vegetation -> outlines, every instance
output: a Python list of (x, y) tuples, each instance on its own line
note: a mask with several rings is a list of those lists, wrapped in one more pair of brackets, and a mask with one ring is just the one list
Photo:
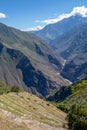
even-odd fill
[(75, 94), (81, 92), (87, 85), (87, 79), (85, 79), (81, 80), (81, 81), (70, 86), (72, 93), (73, 94)]
[(69, 124), (69, 128), (73, 130), (87, 130), (87, 104), (81, 105), (75, 105), (77, 104), (73, 105), (72, 106), (68, 114)]
[(9, 86), (5, 84), (2, 82), (0, 82), (0, 95), (9, 93), (10, 92), (20, 92), (21, 90), (17, 85)]
[(9, 93), (10, 91), (10, 87), (1, 82), (0, 83), (0, 95), (2, 95), (4, 93)]
[[(66, 114), (63, 112), (59, 110), (53, 105), (41, 99), (34, 95), (30, 94), (26, 92), (19, 92), (18, 94), (16, 93), (11, 93), (0, 95), (0, 116), (2, 116), (3, 119), (5, 117), (1, 113), (5, 111), (5, 115), (7, 111), (7, 114), (10, 116), (6, 116), (9, 118), (8, 121), (13, 121), (12, 125), (13, 123), (14, 125), (17, 119), (20, 121), (20, 120), (22, 121), (18, 124), (22, 125), (22, 124), (26, 125), (25, 127), (27, 128), (27, 124), (28, 125), (30, 129), (31, 128), (30, 122), (32, 123), (32, 130), (34, 130), (33, 126), (35, 126), (39, 129), (37, 130), (41, 129), (37, 127), (39, 127), (43, 130), (47, 129), (47, 126), (45, 125), (48, 125), (50, 130), (51, 130), (50, 126), (51, 128), (55, 130), (58, 128), (60, 129), (64, 127), (63, 126), (67, 127)], [(1, 120), (1, 117), (0, 118), (0, 122), (2, 122), (2, 124), (0, 124), (0, 129), (2, 125), (3, 124), (3, 126), (9, 126), (10, 128), (11, 123), (7, 125), (6, 123), (5, 123), (7, 118), (4, 119), (5, 121), (4, 123), (3, 120)], [(42, 124), (42, 128), (41, 126)]]
[[(64, 88), (60, 88), (59, 90), (55, 91), (56, 92), (52, 94), (47, 97), (47, 100), (51, 101), (55, 101), (55, 105), (58, 106), (56, 107), (67, 113), (68, 115), (67, 117), (69, 122), (69, 126), (70, 130), (87, 130), (87, 78), (84, 79), (73, 84), (67, 88), (66, 87)], [(66, 91), (67, 90), (69, 91)]]
[[(40, 96), (41, 95), (42, 97), (47, 95), (53, 88), (55, 89), (56, 87), (61, 85), (65, 85), (69, 84), (69, 83), (57, 74), (56, 71), (62, 69), (62, 59), (57, 57), (50, 47), (42, 40), (33, 34), (31, 33), (24, 32), (14, 28), (9, 27), (1, 23), (0, 24), (0, 43), (1, 49), (0, 54), (1, 52), (0, 63), (0, 75), (1, 79), (7, 83), (10, 84), (14, 81), (16, 85), (18, 83), (17, 78), (14, 77), (18, 77), (20, 84), (21, 88), (25, 90), (27, 86), (34, 94), (35, 93)], [(22, 76), (19, 75), (19, 70), (20, 68), (20, 74), (21, 72)], [(54, 83), (55, 81), (55, 85), (54, 87)], [(33, 86), (31, 87), (29, 88), (29, 86)], [(3, 75), (7, 74), (6, 75), (6, 76)], [(50, 59), (49, 57), (50, 55)]]
[(81, 81), (70, 86), (70, 87), (72, 94), (66, 98), (63, 102), (57, 104), (57, 107), (64, 111), (68, 113), (69, 127), (70, 129), (75, 130), (87, 130), (87, 79), (85, 79)]
[[(0, 130), (2, 129), (4, 130), (8, 129), (17, 130), (32, 130), (36, 128), (36, 126), (38, 130), (43, 129), (41, 130), (47, 129), (48, 126), (50, 130), (56, 130), (58, 128), (63, 128), (64, 126), (67, 127), (66, 114), (63, 112), (59, 110), (53, 105), (48, 102), (45, 101), (36, 96), (26, 92), (20, 92), (20, 88), (19, 87), (15, 85), (10, 87), (10, 86), (5, 85), (4, 83), (0, 82)], [(31, 125), (32, 123), (32, 128), (31, 129)], [(30, 121), (31, 123), (29, 123)]]
[(16, 85), (11, 86), (11, 90), (10, 88), (11, 92), (20, 92), (21, 91), (20, 88)]

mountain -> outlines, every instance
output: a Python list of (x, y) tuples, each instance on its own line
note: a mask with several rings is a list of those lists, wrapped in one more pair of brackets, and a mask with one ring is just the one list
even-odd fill
[(68, 87), (64, 87), (64, 86), (60, 88), (59, 88), (54, 91), (53, 91), (48, 95), (44, 98), (48, 101), (57, 102), (61, 102), (65, 100), (65, 98), (66, 98), (70, 95), (72, 94), (71, 90), (69, 86)]
[[(45, 41), (49, 42), (50, 45), (55, 52), (57, 54), (61, 56), (65, 61), (63, 69), (61, 73), (60, 74), (65, 78), (71, 81), (72, 82), (74, 82), (85, 77), (87, 74), (87, 41), (87, 17), (83, 17), (80, 15), (76, 15), (68, 18), (66, 18), (61, 21), (51, 25), (48, 25), (43, 29), (39, 32), (35, 32), (36, 34), (37, 35), (44, 39)], [(54, 39), (46, 39), (47, 37), (46, 33), (47, 34), (48, 34)], [(51, 30), (53, 34), (51, 36)], [(44, 36), (41, 34), (45, 34)], [(54, 33), (55, 37), (53, 35)], [(38, 35), (39, 34), (41, 35)]]
[[(10, 92), (10, 91), (6, 93), (8, 87), (9, 90), (10, 86), (6, 86), (4, 83), (0, 82), (0, 129), (7, 130), (26, 130), (61, 130), (67, 130), (67, 124), (66, 117), (66, 113), (65, 113), (58, 109), (53, 105), (51, 103), (47, 102), (42, 99), (41, 99), (34, 95), (26, 92)], [(4, 90), (2, 95), (1, 96), (2, 89)]]
[[(66, 48), (59, 54), (66, 59), (66, 63), (63, 69), (62, 74), (63, 77), (67, 78), (73, 82), (80, 79), (84, 78), (87, 74), (87, 57), (86, 59), (87, 55), (87, 23), (83, 24), (73, 30), (72, 31), (72, 32), (67, 39), (66, 41), (65, 39)], [(63, 43), (61, 39), (61, 44), (64, 43), (64, 41)], [(66, 36), (68, 35), (66, 32)], [(64, 46), (63, 47), (64, 49)]]
[(84, 79), (73, 84), (67, 88), (66, 87), (62, 89), (58, 90), (52, 95), (51, 94), (48, 98), (47, 96), (47, 100), (52, 101), (53, 103), (53, 101), (57, 103), (56, 106), (62, 110), (67, 112), (68, 114), (67, 118), (68, 118), (69, 123), (67, 124), (69, 124), (69, 128), (72, 130), (87, 130), (87, 78)]
[(58, 107), (62, 109), (63, 110), (67, 111), (68, 113), (69, 128), (71, 129), (78, 130), (76, 129), (81, 130), (79, 129), (84, 130), (86, 130), (87, 128), (87, 78), (83, 80), (82, 80), (77, 83), (74, 84), (70, 87), (72, 94), (66, 98), (63, 102), (60, 103)]
[(61, 36), (72, 29), (76, 26), (81, 24), (87, 22), (87, 17), (83, 17), (79, 14), (75, 14), (75, 15), (68, 18), (66, 18), (62, 20), (55, 23), (46, 25), (44, 28), (38, 31), (33, 31), (34, 35), (35, 34), (47, 42), (47, 43), (52, 44), (53, 43), (54, 45), (54, 40), (61, 37)]
[(48, 94), (52, 90), (63, 85), (68, 85), (68, 82), (59, 75), (58, 74), (60, 71), (63, 65), (63, 60), (60, 58), (58, 58), (48, 45), (40, 39), (31, 33), (22, 32), (22, 31), (12, 28), (0, 23), (0, 80), (10, 85), (12, 85), (16, 84), (22, 87), (22, 89), (38, 94), (40, 96), (44, 96)]
[(87, 95), (86, 97), (87, 89), (87, 78), (83, 79), (73, 84), (71, 84), (71, 85), (67, 87), (63, 87), (57, 90), (53, 93), (46, 97), (47, 100), (49, 101), (53, 101), (57, 103), (57, 102), (61, 104), (64, 103), (65, 103), (65, 106), (68, 110), (72, 105), (77, 104), (82, 104), (87, 102)]

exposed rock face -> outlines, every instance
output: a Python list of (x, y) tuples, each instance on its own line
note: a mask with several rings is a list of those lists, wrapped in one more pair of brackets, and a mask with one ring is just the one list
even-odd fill
[(3, 47), (3, 46), (0, 42), (0, 54), (1, 54)]
[(27, 90), (29, 89), (32, 93), (36, 93), (43, 96), (47, 95), (49, 91), (49, 88), (51, 88), (54, 86), (50, 83), (52, 82), (48, 80), (47, 79), (43, 74), (41, 71), (37, 70), (35, 70), (35, 69), (32, 65), (30, 61), (24, 54), (19, 51), (12, 49), (7, 48), (3, 46), (1, 57), (1, 60), (0, 61), (2, 65), (0, 65), (0, 69), (2, 73), (0, 73), (0, 78), (1, 76), (2, 80), (8, 84), (12, 85), (17, 84), (23, 88), (23, 89)]
[(5, 82), (7, 84), (12, 85), (16, 84), (22, 87), (22, 89), (24, 85), (25, 86), (22, 80), (22, 76), (21, 71), (16, 69), (16, 64), (17, 64), (19, 59), (18, 58), (20, 55), (22, 58), (23, 54), (18, 51), (14, 50), (13, 49), (14, 53), (14, 56), (12, 57), (13, 56), (8, 53), (11, 49), (7, 48), (3, 45), (0, 43), (0, 51), (2, 47), (2, 52), (0, 54), (0, 80)]
[(73, 29), (72, 32), (67, 39), (67, 41), (65, 40), (67, 45), (68, 45), (66, 49), (62, 52), (61, 53), (61, 57), (62, 55), (65, 59), (66, 58), (67, 61), (64, 68), (63, 69), (62, 74), (61, 72), (62, 76), (65, 76), (63, 77), (67, 78), (73, 82), (77, 80), (83, 79), (83, 78), (87, 76), (87, 23), (83, 24), (78, 27)]
[(86, 17), (82, 17), (82, 16), (78, 14), (79, 15), (72, 16), (68, 18), (66, 18), (60, 21), (53, 24), (49, 24), (47, 25), (42, 29), (38, 31), (33, 31), (34, 35), (35, 34), (44, 40), (48, 43), (53, 45), (55, 48), (55, 42), (56, 44), (55, 40), (58, 39), (58, 41), (60, 37), (66, 33), (74, 28), (74, 27), (86, 22), (87, 22), (87, 18)]
[(80, 65), (76, 65), (73, 61), (70, 61), (70, 62), (66, 64), (62, 72), (61, 73), (62, 76), (67, 78), (68, 79), (73, 82), (77, 80), (79, 80), (85, 77), (86, 77), (87, 73), (87, 62), (84, 63)]
[(75, 15), (75, 16), (70, 17), (62, 20), (62, 21), (52, 24), (47, 25), (46, 27), (39, 31), (34, 32), (35, 34), (43, 39), (49, 43), (56, 53), (62, 57), (66, 60), (66, 64), (63, 66), (63, 70), (62, 70), (61, 74), (64, 78), (68, 78), (70, 81), (74, 82), (78, 80), (79, 79), (84, 78), (87, 74), (87, 17), (83, 17), (79, 15)]
[(42, 97), (50, 93), (50, 91), (57, 88), (57, 87), (61, 87), (63, 85), (68, 85), (69, 83), (59, 75), (57, 75), (57, 72), (60, 73), (62, 66), (62, 59), (57, 57), (54, 53), (50, 48), (49, 46), (45, 44), (42, 40), (30, 33), (21, 32), (21, 31), (8, 27), (2, 24), (0, 24), (0, 28), (2, 31), (3, 32), (0, 31), (0, 42), (1, 40), (0, 47), (0, 80), (3, 81), (8, 84), (11, 85), (17, 84), (18, 85), (23, 89), (31, 92), (37, 94)]

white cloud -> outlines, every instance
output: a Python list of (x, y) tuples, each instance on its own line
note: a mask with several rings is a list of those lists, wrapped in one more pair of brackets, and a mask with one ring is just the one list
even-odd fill
[(6, 15), (4, 13), (0, 13), (0, 18), (6, 18)]
[(42, 21), (38, 20), (36, 22), (48, 24), (50, 24), (58, 22), (66, 18), (68, 18), (72, 16), (75, 16), (77, 14), (81, 15), (83, 17), (87, 17), (87, 8), (84, 6), (80, 6), (82, 7), (74, 7), (72, 11), (71, 12), (71, 13), (62, 14), (57, 17), (53, 19), (49, 19), (45, 20)]
[(78, 14), (83, 17), (87, 17), (87, 8), (84, 6), (80, 6), (82, 7), (74, 7), (72, 11), (69, 13), (65, 13), (58, 16), (56, 18), (44, 20), (37, 20), (34, 22), (45, 25), (43, 26), (37, 26), (25, 29), (22, 29), (22, 31), (37, 31), (43, 29), (41, 28), (45, 28), (43, 27), (48, 24), (52, 24), (60, 21), (66, 18), (68, 18), (72, 16), (76, 16), (74, 15)]
[(42, 26), (36, 26), (34, 27), (29, 28), (25, 29), (22, 29), (22, 31), (37, 31), (42, 29), (44, 27)]
[(80, 6), (82, 7), (75, 7), (71, 13), (72, 15), (79, 14), (83, 17), (87, 17), (87, 8), (84, 6)]

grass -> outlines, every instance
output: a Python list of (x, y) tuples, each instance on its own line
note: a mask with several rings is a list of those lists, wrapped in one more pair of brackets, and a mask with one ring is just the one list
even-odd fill
[(41, 99), (34, 95), (24, 92), (14, 93), (14, 92), (12, 93), (4, 94), (0, 96), (0, 109), (6, 111), (10, 112), (13, 116), (14, 115), (19, 118), (23, 120), (30, 120), (34, 121), (34, 120), (53, 127), (60, 128), (60, 127), (62, 128), (65, 123), (66, 126), (67, 122), (65, 119), (66, 118), (66, 114), (63, 112), (59, 110), (54, 106), (48, 102), (45, 101)]
[[(37, 129), (38, 130), (44, 128), (43, 130), (48, 128), (46, 127), (50, 127), (50, 130), (51, 130), (51, 127), (55, 130), (58, 128), (63, 128), (65, 125), (67, 128), (66, 114), (63, 112), (59, 110), (53, 105), (50, 103), (43, 100), (36, 96), (26, 92), (22, 92), (18, 87), (19, 86), (11, 86), (13, 87), (8, 86), (1, 82), (0, 83), (0, 130), (23, 130), (21, 129), (29, 130), (33, 130), (36, 125)], [(31, 124), (32, 124), (32, 127), (34, 128), (31, 128)], [(27, 123), (30, 121), (31, 123)], [(16, 121), (17, 119), (18, 121), (18, 122)], [(39, 122), (39, 126), (38, 124)]]
[(68, 113), (69, 126), (71, 130), (78, 130), (76, 129), (81, 130), (87, 130), (87, 79), (85, 79), (81, 81), (74, 84), (70, 86), (72, 93), (71, 95), (66, 98), (63, 102), (56, 104), (57, 107), (64, 111)]

